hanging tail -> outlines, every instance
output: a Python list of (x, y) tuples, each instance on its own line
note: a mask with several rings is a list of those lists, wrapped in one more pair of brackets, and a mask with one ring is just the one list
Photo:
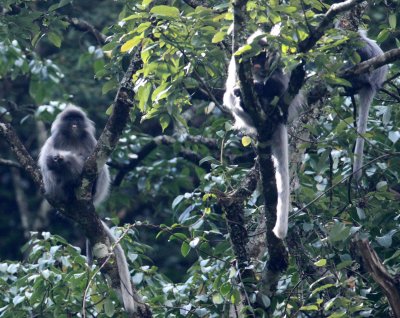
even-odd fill
[(359, 111), (357, 123), (357, 131), (358, 135), (356, 141), (354, 155), (353, 174), (356, 181), (360, 180), (362, 175), (363, 155), (364, 144), (365, 140), (359, 135), (364, 135), (366, 131), (367, 127), (367, 123), (369, 111), (372, 102), (376, 92), (376, 90), (370, 87), (368, 87), (360, 90), (358, 94), (360, 101)]
[(277, 187), (277, 195), (278, 193), (276, 223), (273, 231), (276, 236), (281, 239), (285, 238), (287, 234), (288, 224), (289, 202), (290, 189), (289, 188), (288, 153), (288, 140), (287, 127), (283, 124), (279, 124), (276, 131), (273, 136), (271, 143), (274, 165), (276, 170), (275, 175)]
[(120, 244), (116, 244), (117, 241), (115, 237), (106, 223), (102, 221), (103, 227), (111, 243), (115, 244), (114, 251), (117, 263), (119, 276), (120, 276), (120, 282), (122, 298), (125, 310), (130, 314), (135, 313), (135, 304), (133, 298), (133, 292), (131, 282), (131, 277), (129, 272), (128, 265), (124, 252)]

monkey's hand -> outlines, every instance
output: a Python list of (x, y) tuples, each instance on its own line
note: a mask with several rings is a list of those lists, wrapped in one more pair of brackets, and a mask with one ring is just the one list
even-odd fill
[(82, 171), (84, 162), (84, 158), (81, 156), (69, 151), (60, 151), (56, 153), (48, 155), (46, 159), (46, 162), (49, 170), (55, 172), (53, 173), (62, 174), (65, 179), (72, 180), (78, 179)]
[(58, 153), (59, 154), (52, 155), (48, 155), (46, 159), (46, 163), (48, 168), (50, 171), (61, 172), (66, 169), (65, 168), (66, 164), (65, 163), (64, 156)]

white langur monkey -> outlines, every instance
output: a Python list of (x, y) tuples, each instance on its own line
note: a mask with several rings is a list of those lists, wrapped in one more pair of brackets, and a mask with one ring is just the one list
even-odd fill
[[(95, 130), (94, 123), (90, 120), (82, 109), (73, 105), (68, 105), (56, 118), (51, 127), (51, 134), (41, 149), (38, 162), (42, 173), (45, 191), (47, 196), (56, 201), (66, 203), (75, 197), (75, 189), (79, 184), (84, 163), (96, 146)], [(118, 243), (115, 247), (115, 253), (121, 285), (121, 292), (125, 310), (130, 313), (133, 313), (135, 309), (135, 303), (132, 297), (133, 293), (130, 274), (124, 251)], [(93, 202), (95, 206), (99, 205), (107, 197), (109, 190), (110, 178), (108, 168), (105, 164), (100, 170), (93, 189)], [(106, 224), (102, 222), (105, 231), (112, 244), (116, 244), (116, 239)]]
[[(281, 122), (279, 122), (273, 135), (271, 141), (272, 158), (275, 166), (275, 175), (278, 195), (276, 208), (277, 212), (276, 223), (273, 231), (276, 236), (281, 239), (285, 238), (287, 234), (288, 224), (288, 216), (290, 205), (290, 193), (288, 161), (288, 136), (286, 124), (296, 118), (298, 113), (304, 102), (304, 98), (301, 92), (294, 97), (289, 107), (288, 113), (281, 116)], [(288, 88), (290, 78), (290, 74), (284, 73), (283, 69), (278, 66), (270, 72), (270, 64), (276, 62), (274, 53), (262, 52), (251, 59), (253, 81), (255, 90), (263, 106), (265, 101), (270, 102), (276, 97), (280, 97), (285, 93)], [(234, 127), (254, 136), (257, 135), (257, 131), (250, 116), (243, 109), (239, 90), (237, 84), (238, 80), (236, 66), (234, 57), (232, 57), (229, 65), (226, 86), (226, 90), (223, 99), (224, 104), (231, 112), (235, 121)], [(249, 38), (248, 43), (250, 44), (262, 35), (262, 31), (257, 31)], [(275, 35), (279, 34), (278, 26), (272, 29), (271, 34)], [(262, 46), (266, 46), (266, 39), (262, 38), (258, 43)]]

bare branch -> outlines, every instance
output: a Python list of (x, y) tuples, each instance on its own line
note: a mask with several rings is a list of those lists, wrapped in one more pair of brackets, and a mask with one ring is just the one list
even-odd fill
[(12, 167), (18, 168), (22, 168), (22, 166), (16, 162), (13, 162), (15, 161), (0, 158), (0, 165)]
[(92, 25), (86, 21), (82, 19), (67, 17), (67, 21), (74, 27), (78, 30), (81, 31), (88, 32), (94, 36), (100, 45), (104, 45), (106, 41), (106, 36), (99, 31)]
[(44, 193), (44, 189), (43, 184), (42, 177), (38, 167), (36, 163), (32, 158), (20, 140), (12, 126), (4, 121), (0, 117), (0, 136), (4, 137), (7, 142), (10, 146), (11, 150), (14, 154), (20, 164), (30, 176), (35, 183), (38, 188)]

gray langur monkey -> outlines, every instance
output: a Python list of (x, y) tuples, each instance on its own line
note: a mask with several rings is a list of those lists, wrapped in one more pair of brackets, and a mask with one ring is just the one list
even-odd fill
[[(45, 191), (46, 195), (51, 199), (65, 203), (74, 198), (75, 198), (75, 189), (79, 184), (85, 160), (89, 157), (96, 145), (95, 130), (94, 123), (90, 120), (82, 109), (73, 105), (69, 105), (59, 114), (58, 114), (51, 127), (51, 136), (47, 139), (40, 152), (38, 163), (42, 173)], [(130, 313), (133, 313), (135, 308), (134, 302), (132, 297), (133, 293), (131, 282), (131, 278), (123, 248), (117, 243), (115, 246), (115, 253), (121, 285), (121, 292), (125, 310)], [(109, 191), (110, 177), (108, 168), (105, 164), (99, 172), (93, 191), (93, 202), (96, 207), (107, 197)], [(105, 231), (112, 244), (116, 243), (116, 239), (106, 224), (102, 222)]]
[[(377, 92), (382, 86), (386, 78), (386, 75), (388, 71), (388, 66), (384, 65), (370, 72), (348, 78), (353, 87), (346, 90), (350, 94), (358, 94), (360, 103), (357, 124), (357, 132), (358, 134), (354, 151), (353, 173), (356, 181), (359, 181), (362, 175), (364, 140), (361, 136), (365, 134), (367, 128), (367, 124), (370, 106)], [(365, 31), (361, 30), (358, 33), (363, 44), (364, 45), (356, 50), (362, 61), (384, 54), (382, 50), (376, 43), (376, 42), (368, 38)]]
[[(303, 95), (300, 91), (294, 98), (289, 106), (287, 114), (281, 114), (281, 121), (279, 122), (271, 140), (272, 157), (275, 168), (275, 175), (278, 195), (276, 211), (277, 210), (276, 222), (273, 232), (275, 236), (281, 239), (285, 238), (287, 234), (288, 224), (288, 218), (290, 203), (290, 196), (288, 146), (288, 136), (286, 124), (294, 120), (298, 115), (300, 109), (304, 103), (304, 99)], [(269, 66), (277, 60), (273, 53), (266, 52), (262, 52), (251, 59), (254, 88), (259, 98), (262, 105), (268, 104), (276, 97), (280, 97), (285, 93), (288, 88), (290, 78), (290, 74), (284, 72), (282, 68), (278, 66), (271, 72)], [(233, 116), (235, 121), (234, 128), (241, 130), (248, 134), (255, 136), (257, 135), (257, 131), (250, 116), (243, 109), (239, 90), (237, 84), (238, 80), (236, 66), (234, 58), (232, 56), (228, 69), (228, 74), (226, 82), (226, 90), (223, 99), (224, 105), (229, 109)], [(256, 31), (248, 40), (249, 45), (264, 33), (261, 31)], [(266, 46), (266, 39), (262, 38), (258, 43), (262, 46)]]

